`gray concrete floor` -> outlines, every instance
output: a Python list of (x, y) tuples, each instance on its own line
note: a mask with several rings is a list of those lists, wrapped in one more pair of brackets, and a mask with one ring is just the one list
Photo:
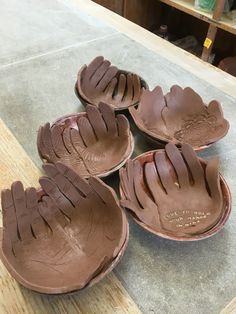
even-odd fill
[[(231, 122), (231, 129), (226, 138), (210, 148), (201, 155), (207, 158), (219, 154), (221, 162), (221, 172), (225, 177), (232, 191), (233, 201), (235, 192), (234, 174), (236, 174), (235, 151), (236, 137), (236, 113), (235, 100), (211, 86), (210, 82), (201, 81), (178, 66), (174, 65), (162, 56), (148, 50), (142, 46), (82, 12), (72, 10), (62, 2), (54, 0), (35, 1), (31, 0), (0, 0), (0, 116), (26, 150), (37, 166), (41, 168), (41, 162), (38, 156), (36, 146), (36, 136), (38, 127), (47, 121), (52, 121), (62, 115), (83, 110), (82, 106), (74, 94), (74, 87), (77, 71), (81, 65), (88, 62), (97, 55), (103, 55), (119, 67), (137, 72), (146, 79), (151, 88), (159, 83), (166, 92), (171, 85), (191, 86), (198, 91), (206, 102), (214, 98), (222, 103), (226, 118)], [(235, 207), (224, 229), (213, 238), (193, 243), (177, 243), (159, 238), (145, 231), (130, 220), (130, 238), (129, 245), (124, 257), (114, 271), (144, 313), (197, 314), (217, 314), (236, 294), (236, 233), (235, 229), (236, 219)], [(136, 136), (135, 155), (151, 148), (141, 136)], [(117, 175), (106, 181), (117, 186)]]

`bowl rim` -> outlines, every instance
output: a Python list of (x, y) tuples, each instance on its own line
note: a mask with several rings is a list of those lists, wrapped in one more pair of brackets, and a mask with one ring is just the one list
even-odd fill
[[(138, 122), (134, 115), (132, 111), (137, 109), (132, 107), (138, 107), (140, 103), (139, 101), (135, 106), (130, 106), (128, 109), (131, 116), (138, 130), (141, 134), (149, 139), (150, 139), (158, 144), (162, 144), (172, 143), (178, 146), (184, 143), (178, 141), (173, 138), (168, 140), (168, 139), (161, 135), (159, 135), (155, 134), (146, 128), (141, 124)], [(227, 123), (228, 126), (226, 131), (225, 132), (221, 137), (214, 141), (209, 141), (206, 143), (202, 145), (198, 146), (192, 146), (190, 142), (190, 144), (196, 152), (197, 151), (201, 151), (211, 146), (215, 143), (219, 141), (226, 136), (229, 130), (230, 126), (229, 121), (223, 117), (223, 118)], [(207, 108), (208, 107), (204, 102), (204, 106)]]
[[(114, 173), (122, 167), (132, 155), (134, 150), (135, 143), (133, 134), (132, 133), (130, 129), (129, 134), (129, 144), (127, 156), (111, 169), (95, 175), (96, 176), (100, 178), (104, 178)], [(53, 121), (50, 125), (51, 129), (54, 125), (58, 125), (62, 127), (66, 125), (65, 124), (67, 120), (72, 120), (81, 117), (85, 116), (88, 114), (85, 112), (78, 112), (76, 113), (68, 114), (60, 117)], [(50, 163), (50, 162), (40, 156), (41, 160), (45, 163)], [(83, 178), (87, 178), (91, 176), (91, 174), (87, 174), (89, 175), (83, 177)], [(71, 125), (70, 123), (68, 126)]]
[(129, 224), (126, 213), (125, 212), (122, 207), (123, 206), (120, 206), (121, 210), (123, 210), (125, 215), (126, 217), (127, 231), (125, 240), (122, 247), (117, 255), (113, 260), (111, 264), (106, 268), (104, 272), (101, 271), (101, 272), (94, 277), (89, 281), (88, 285), (85, 286), (84, 289), (91, 287), (95, 284), (97, 283), (113, 270), (119, 262), (123, 256), (127, 248), (129, 239), (129, 232), (130, 234), (129, 228)]
[[(80, 77), (78, 75), (76, 82), (75, 81), (74, 91), (76, 96), (86, 108), (87, 105), (92, 105), (97, 107), (97, 105), (91, 103), (83, 98), (79, 91), (77, 87), (78, 83)], [(117, 75), (118, 74), (122, 73), (125, 74), (131, 74), (136, 75), (140, 78), (141, 82), (142, 88), (149, 90), (149, 87), (147, 82), (141, 76), (134, 72), (129, 71), (121, 69), (118, 69)], [(127, 109), (130, 107), (137, 106), (139, 102), (138, 100), (136, 103), (129, 106), (120, 107), (118, 108), (110, 104), (113, 109), (118, 112), (119, 111), (129, 110)]]
[[(149, 134), (142, 130), (137, 125), (135, 121), (134, 121), (137, 128), (138, 128), (138, 132), (144, 136), (148, 141), (152, 141), (153, 144), (159, 145), (163, 147), (165, 147), (166, 144), (171, 143), (175, 144), (179, 149), (180, 147), (183, 143), (176, 144), (175, 142), (171, 141), (164, 141), (158, 138), (155, 138)], [(210, 147), (217, 142), (217, 141), (208, 144), (196, 147), (192, 147), (196, 152), (200, 152)], [(131, 116), (133, 115), (130, 112)]]
[[(190, 237), (179, 236), (175, 236), (168, 233), (161, 232), (154, 230), (149, 226), (139, 220), (131, 210), (127, 209), (130, 214), (136, 223), (146, 230), (153, 234), (165, 239), (172, 240), (180, 242), (190, 242), (202, 240), (210, 237), (214, 235), (220, 231), (224, 226), (229, 218), (232, 208), (232, 198), (230, 190), (228, 185), (224, 177), (219, 172), (220, 179), (220, 183), (224, 201), (222, 214), (219, 220), (216, 224), (206, 231), (200, 234), (190, 236)], [(145, 152), (136, 157), (131, 160), (133, 161), (138, 160), (142, 158), (146, 158), (155, 153), (159, 153), (164, 152), (164, 149), (156, 149), (158, 150), (153, 150)], [(119, 189), (121, 200), (123, 196), (124, 198), (124, 194), (120, 183), (119, 185)], [(205, 160), (199, 157), (198, 158), (201, 163), (207, 164)]]
[[(120, 204), (117, 196), (115, 199), (116, 203), (120, 210), (123, 217), (123, 222), (124, 226), (123, 227), (126, 231), (124, 242), (121, 245), (119, 251), (115, 257), (109, 261), (109, 265), (103, 268), (82, 287), (80, 288), (73, 288), (70, 290), (67, 288), (61, 287), (53, 288), (43, 287), (28, 281), (17, 272), (11, 263), (8, 262), (8, 259), (4, 252), (2, 248), (3, 232), (3, 228), (0, 228), (0, 247), (1, 245), (0, 256), (2, 261), (7, 270), (14, 279), (23, 286), (39, 294), (46, 295), (72, 295), (78, 292), (86, 289), (93, 286), (100, 281), (114, 269), (119, 262), (123, 256), (127, 248), (129, 239), (129, 223), (126, 212)], [(45, 194), (42, 188), (38, 187), (36, 191), (39, 199)], [(112, 189), (109, 185), (107, 189)], [(60, 292), (58, 292), (59, 289), (63, 290)]]

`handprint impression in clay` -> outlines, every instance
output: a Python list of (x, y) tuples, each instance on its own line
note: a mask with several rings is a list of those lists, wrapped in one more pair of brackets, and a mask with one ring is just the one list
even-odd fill
[(48, 162), (53, 163), (60, 161), (76, 171), (79, 174), (84, 177), (92, 175), (100, 175), (110, 171), (123, 162), (132, 153), (132, 137), (130, 131), (128, 119), (124, 115), (120, 115), (115, 116), (114, 110), (108, 105), (104, 103), (100, 103), (98, 108), (90, 105), (86, 107), (87, 114), (78, 117), (77, 121), (75, 121), (76, 127), (54, 125), (50, 128), (49, 122), (40, 128), (38, 135), (38, 150), (42, 159)]

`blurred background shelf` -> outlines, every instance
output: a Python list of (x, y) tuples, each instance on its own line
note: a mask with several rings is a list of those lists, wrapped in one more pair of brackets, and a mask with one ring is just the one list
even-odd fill
[(226, 57), (236, 56), (236, 10), (233, 20), (233, 14), (223, 14), (225, 0), (216, 0), (214, 12), (209, 13), (196, 9), (194, 4), (194, 0), (93, 0), (97, 3), (100, 4), (133, 22), (157, 34), (160, 25), (167, 25), (169, 35), (168, 40), (173, 42), (175, 40), (184, 39), (191, 36), (198, 44), (198, 49), (187, 50), (204, 60), (218, 66), (219, 62)]
[(214, 19), (211, 13), (204, 12), (199, 10), (195, 8), (194, 3), (194, 1), (190, 0), (158, 0), (181, 11), (191, 15), (197, 18), (215, 26), (233, 34), (236, 34), (236, 20), (232, 20), (228, 18), (225, 14), (222, 15), (220, 20), (218, 21)]

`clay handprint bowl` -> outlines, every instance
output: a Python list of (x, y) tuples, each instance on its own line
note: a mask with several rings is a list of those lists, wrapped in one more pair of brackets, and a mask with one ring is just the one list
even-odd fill
[(205, 161), (199, 158), (189, 144), (183, 144), (180, 151), (174, 144), (170, 143), (166, 145), (165, 150), (158, 150), (145, 153), (132, 160), (128, 161), (125, 168), (120, 169), (120, 184), (121, 204), (128, 209), (137, 223), (147, 230), (161, 237), (178, 241), (195, 241), (210, 237), (216, 233), (224, 226), (231, 212), (231, 197), (229, 189), (224, 179), (218, 172), (218, 160)]
[(117, 69), (116, 67), (111, 65), (110, 61), (106, 60), (101, 56), (94, 59), (89, 65), (85, 65), (80, 69), (75, 86), (75, 93), (85, 107), (89, 104), (96, 106), (101, 102), (109, 103), (116, 111), (122, 111), (127, 109), (128, 107), (136, 105), (139, 101), (142, 89), (149, 89), (147, 84), (139, 75), (126, 71)]
[(177, 145), (184, 143), (188, 143), (196, 150), (201, 150), (208, 147), (222, 138), (227, 134), (229, 127), (229, 122), (223, 116), (221, 105), (215, 100), (211, 101), (208, 106), (204, 104), (203, 100), (194, 90), (189, 87), (183, 89), (175, 84), (164, 97), (161, 87), (157, 86), (153, 91), (143, 90), (138, 108), (130, 107), (129, 111), (138, 129), (150, 140), (163, 148), (166, 143), (171, 142)]
[(2, 261), (12, 276), (20, 283), (28, 288), (41, 293), (53, 294), (70, 293), (92, 285), (100, 280), (115, 267), (125, 250), (128, 239), (128, 223), (125, 215), (119, 204), (114, 191), (97, 178), (91, 177), (87, 180), (82, 179), (73, 170), (58, 162), (56, 165), (48, 164), (44, 168), (48, 176), (40, 178), (41, 189), (37, 190), (32, 187), (24, 190), (22, 183), (18, 181), (13, 183), (10, 189), (2, 191), (3, 228), (0, 233), (0, 254)]
[(108, 105), (100, 103), (98, 108), (90, 105), (86, 107), (86, 112), (78, 113), (63, 117), (51, 124), (47, 123), (39, 129), (37, 143), (39, 155), (44, 162), (54, 163), (60, 161), (64, 163), (74, 170), (80, 175), (86, 178), (92, 175), (100, 177), (104, 177), (113, 173), (123, 166), (130, 157), (133, 151), (134, 145), (133, 137), (130, 131), (129, 123), (126, 117), (120, 114), (115, 116), (113, 109)]

